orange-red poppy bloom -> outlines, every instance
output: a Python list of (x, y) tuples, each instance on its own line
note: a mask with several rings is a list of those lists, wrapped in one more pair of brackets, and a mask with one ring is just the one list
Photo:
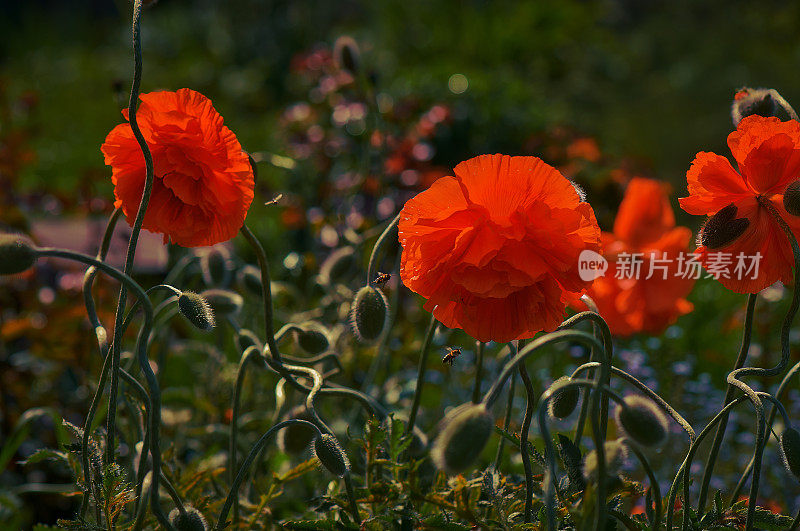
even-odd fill
[(698, 152), (687, 174), (689, 196), (680, 199), (681, 207), (690, 214), (712, 216), (701, 231), (697, 252), (707, 269), (713, 267), (720, 282), (727, 288), (740, 293), (755, 293), (778, 281), (785, 283), (792, 282), (793, 255), (787, 236), (764, 203), (770, 204), (789, 226), (796, 237), (800, 237), (800, 217), (789, 214), (784, 206), (784, 195), (788, 186), (800, 178), (800, 123), (792, 120), (783, 122), (777, 118), (752, 115), (741, 120), (736, 130), (727, 137), (728, 145), (738, 165), (738, 171), (734, 169), (726, 158), (710, 152)]
[[(176, 92), (165, 91), (142, 94), (136, 117), (140, 128), (152, 154), (154, 165), (154, 179), (151, 196), (142, 227), (146, 230), (164, 235), (164, 240), (186, 247), (210, 246), (231, 239), (243, 225), (246, 214), (254, 196), (254, 175), (247, 156), (233, 132), (226, 126), (208, 98), (191, 89), (181, 89)], [(144, 157), (128, 122), (117, 126), (110, 132), (101, 148), (107, 165), (112, 166), (112, 181), (115, 186), (116, 207), (121, 207), (129, 223), (133, 224), (140, 204), (146, 175)], [(128, 118), (127, 108), (122, 114)]]
[(602, 232), (604, 255), (609, 264), (605, 275), (597, 278), (588, 291), (613, 334), (625, 336), (640, 332), (659, 334), (680, 316), (691, 311), (694, 307), (685, 298), (693, 287), (697, 272), (685, 261), (693, 234), (687, 227), (677, 227), (665, 184), (651, 179), (633, 178), (629, 184), (615, 220), (612, 233)]
[(497, 154), (476, 157), (456, 165), (453, 176), (442, 176), (428, 189), (408, 201), (402, 209), (399, 224), (399, 240), (402, 245), (401, 278), (408, 288), (426, 298), (425, 308), (447, 327), (460, 328), (478, 340), (503, 342), (531, 337), (540, 331), (552, 331), (562, 322), (567, 301), (581, 294), (589, 283), (580, 278), (578, 270), (579, 254), (586, 249), (598, 251), (600, 247), (600, 231), (590, 204), (582, 201), (574, 186), (554, 168), (535, 157), (513, 157)]

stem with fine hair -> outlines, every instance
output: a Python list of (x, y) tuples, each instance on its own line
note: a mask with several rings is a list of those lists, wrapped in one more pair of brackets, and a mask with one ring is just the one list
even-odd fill
[[(505, 418), (504, 416), (503, 430), (507, 432), (509, 428), (511, 419), (513, 404), (516, 379), (511, 375), (507, 400)], [(499, 441), (497, 452), (494, 463), (494, 469), (498, 471), (503, 457), (505, 437), (501, 437)]]
[(252, 248), (256, 254), (261, 273), (262, 294), (264, 310), (266, 341), (272, 359), (278, 362), (282, 360), (276, 341), (273, 325), (273, 304), (271, 290), (271, 281), (268, 260), (264, 249), (260, 242), (246, 225), (243, 225), (240, 231)]
[[(717, 458), (726, 429), (729, 415), (725, 414), (718, 425), (706, 463), (700, 490), (698, 506), (698, 512), (702, 513), (705, 509), (707, 493)], [(744, 366), (750, 346), (752, 333), (752, 325), (757, 294), (749, 294), (747, 301), (746, 312), (743, 326), (742, 339), (734, 370), (738, 370)], [(734, 397), (735, 392), (737, 388), (733, 385), (729, 384), (726, 391), (723, 406), (728, 404)]]
[(380, 253), (386, 242), (390, 240), (392, 235), (397, 228), (401, 214), (398, 214), (389, 224), (377, 240), (372, 250), (368, 263), (366, 284), (371, 285), (375, 279), (375, 269), (377, 265)]
[[(132, 36), (134, 56), (134, 72), (128, 108), (128, 119), (134, 136), (143, 154), (146, 172), (141, 199), (135, 220), (133, 224), (124, 266), (123, 272), (128, 275), (132, 268), (139, 236), (151, 194), (154, 177), (154, 167), (152, 157), (144, 137), (138, 125), (136, 113), (137, 109), (142, 72), (141, 36), (140, 25), (142, 6), (142, 0), (135, 0), (132, 17)], [(127, 302), (127, 290), (124, 284), (120, 289), (115, 319), (114, 336), (111, 347), (112, 362), (107, 423), (107, 437), (106, 462), (113, 462), (115, 450), (114, 440), (117, 398), (120, 367), (120, 357), (122, 337), (121, 332), (121, 325)], [(155, 474), (153, 480), (156, 487), (158, 483), (158, 474)], [(157, 488), (153, 488), (154, 493), (158, 492)]]
[(428, 356), (432, 339), (438, 326), (436, 318), (432, 315), (430, 323), (421, 349), (420, 354), (415, 392), (407, 424), (404, 431), (404, 435), (408, 435), (414, 430), (417, 414), (420, 406)]
[(480, 400), (481, 392), (482, 368), (483, 368), (484, 352), (485, 346), (483, 342), (476, 340), (476, 370), (472, 398), (472, 402), (477, 404)]
[(519, 373), (526, 390), (527, 398), (525, 414), (520, 433), (520, 449), (526, 480), (526, 493), (524, 515), (524, 523), (530, 523), (532, 518), (533, 489), (534, 485), (529, 453), (528, 452), (528, 436), (535, 405), (535, 392), (526, 368), (524, 363), (520, 363), (518, 366)]
[(282, 428), (293, 424), (308, 427), (314, 429), (318, 437), (322, 435), (319, 430), (313, 423), (298, 419), (290, 419), (285, 421), (280, 422), (272, 427), (258, 440), (249, 453), (242, 464), (232, 484), (228, 495), (220, 513), (215, 529), (219, 531), (225, 528), (227, 515), (238, 495), (238, 490), (241, 483), (245, 477), (249, 468), (257, 455), (275, 433)]

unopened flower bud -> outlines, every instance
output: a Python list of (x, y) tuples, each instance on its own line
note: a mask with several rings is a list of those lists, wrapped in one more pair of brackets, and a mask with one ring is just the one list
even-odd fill
[[(576, 387), (571, 387), (556, 392), (550, 399), (548, 403), (548, 412), (551, 417), (557, 419), (563, 419), (569, 416), (576, 408), (579, 400), (579, 389)], [(572, 379), (564, 375), (553, 383), (554, 386), (563, 382), (568, 382)]]
[[(605, 472), (607, 476), (613, 476), (618, 474), (628, 456), (628, 450), (624, 443), (620, 440), (604, 442), (604, 454), (606, 466)], [(596, 450), (592, 450), (585, 455), (584, 462), (584, 476), (587, 481), (596, 480), (597, 478), (598, 458)]]
[(355, 270), (356, 263), (354, 247), (347, 246), (335, 250), (326, 258), (320, 267), (320, 271), (317, 278), (318, 283), (323, 286), (328, 286), (335, 282), (342, 280), (349, 275)]
[(494, 425), (494, 420), (492, 415), (482, 403), (476, 404), (468, 403), (451, 410), (443, 420), (442, 429), (432, 445), (431, 457), (436, 467), (451, 475), (464, 471), (474, 463), (480, 455), (493, 431)]
[(781, 434), (779, 438), (781, 455), (786, 469), (796, 478), (800, 481), (800, 432), (791, 427), (787, 427)]
[(178, 507), (174, 508), (169, 514), (168, 519), (171, 525), (178, 531), (208, 531), (208, 525), (202, 514), (196, 509), (190, 505), (185, 505), (182, 513)]
[(739, 122), (744, 118), (751, 115), (755, 115), (767, 117), (779, 116), (781, 110), (789, 117), (793, 116), (794, 112), (789, 103), (774, 89), (759, 88), (755, 89), (745, 87), (737, 91), (734, 97), (731, 110), (731, 115), (734, 126), (738, 126)]
[(178, 307), (180, 312), (191, 323), (197, 328), (204, 331), (211, 330), (215, 325), (215, 320), (214, 313), (208, 301), (202, 296), (196, 293), (188, 291), (184, 291), (178, 298)]
[(351, 325), (354, 333), (361, 342), (369, 342), (377, 340), (388, 325), (389, 317), (389, 307), (387, 298), (380, 289), (372, 286), (365, 286), (358, 291), (352, 303), (351, 316)]
[(295, 335), (297, 344), (302, 350), (311, 355), (315, 355), (320, 354), (328, 350), (330, 346), (329, 333), (327, 329), (321, 324), (315, 321), (309, 321), (300, 325), (298, 330)]
[(249, 347), (254, 346), (260, 350), (264, 347), (262, 346), (261, 342), (254, 332), (248, 329), (240, 329), (237, 333), (236, 340), (237, 338), (237, 343), (241, 352), (246, 351)]
[(730, 204), (719, 211), (707, 221), (701, 230), (700, 235), (700, 244), (710, 249), (718, 249), (728, 245), (741, 236), (749, 226), (750, 222), (748, 218), (735, 219), (738, 209), (734, 204)]
[(252, 265), (245, 265), (237, 271), (237, 283), (242, 289), (254, 295), (261, 296), (262, 294), (262, 290), (261, 271), (256, 267)]
[(210, 289), (202, 292), (201, 295), (205, 297), (217, 315), (225, 315), (236, 316), (241, 310), (244, 303), (243, 298), (239, 294), (232, 291), (221, 289)]
[(230, 284), (233, 268), (233, 262), (230, 253), (225, 247), (219, 246), (214, 246), (200, 256), (200, 266), (203, 279), (206, 285), (213, 288), (226, 287)]
[[(298, 423), (291, 424), (280, 430), (277, 436), (277, 444), (280, 450), (291, 455), (297, 455), (301, 454), (307, 450), (315, 436), (316, 432), (312, 427)], [(283, 420), (293, 419), (304, 420), (310, 422), (314, 420), (303, 405), (292, 408), (286, 415)]]
[(350, 463), (344, 451), (335, 437), (328, 434), (324, 434), (314, 439), (313, 448), (314, 454), (318, 459), (324, 468), (325, 468), (332, 474), (338, 477), (342, 477), (350, 471)]
[(37, 259), (37, 253), (31, 241), (27, 238), (18, 234), (13, 234), (5, 233), (0, 235), (0, 275), (8, 275), (21, 273), (32, 267)]
[(788, 213), (794, 216), (800, 216), (800, 181), (795, 181), (788, 186), (785, 191), (783, 197), (783, 203), (784, 207)]
[(668, 438), (669, 428), (666, 416), (660, 408), (651, 400), (642, 396), (633, 395), (625, 397), (624, 404), (617, 408), (615, 416), (617, 424), (626, 437), (639, 444), (646, 447), (661, 447)]
[(342, 35), (335, 41), (333, 50), (334, 61), (338, 68), (345, 70), (354, 75), (358, 75), (360, 64), (360, 53), (359, 48), (355, 40), (351, 36)]

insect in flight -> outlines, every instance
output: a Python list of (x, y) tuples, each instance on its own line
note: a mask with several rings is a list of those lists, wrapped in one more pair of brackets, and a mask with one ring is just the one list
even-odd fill
[(455, 358), (461, 355), (461, 348), (453, 348), (447, 347), (448, 352), (442, 359), (442, 363), (446, 363), (452, 366), (455, 360)]
[(391, 274), (386, 273), (378, 272), (374, 281), (372, 282), (375, 284), (383, 285), (384, 284), (391, 278)]

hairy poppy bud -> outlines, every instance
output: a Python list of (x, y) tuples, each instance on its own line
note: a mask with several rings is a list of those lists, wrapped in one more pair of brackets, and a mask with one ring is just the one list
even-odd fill
[(388, 300), (381, 290), (372, 286), (365, 286), (358, 291), (353, 301), (351, 313), (351, 325), (356, 336), (360, 341), (369, 342), (378, 339), (388, 324), (389, 316)]
[[(558, 391), (551, 397), (548, 403), (548, 413), (552, 418), (563, 419), (570, 415), (574, 411), (577, 406), (579, 398), (579, 390), (576, 386), (570, 388)], [(569, 382), (571, 378), (564, 376), (554, 382), (553, 386), (562, 382)]]
[(800, 481), (800, 432), (791, 427), (787, 427), (781, 434), (779, 438), (781, 455), (786, 469), (796, 478)]
[(228, 290), (220, 289), (209, 289), (200, 294), (206, 298), (211, 306), (218, 315), (225, 315), (236, 316), (241, 310), (244, 302), (242, 297), (237, 293)]
[(700, 244), (710, 249), (718, 249), (731, 243), (743, 234), (748, 227), (750, 222), (748, 218), (735, 219), (738, 209), (734, 204), (730, 204), (719, 211), (706, 222), (700, 232)]
[(354, 271), (356, 264), (355, 252), (353, 248), (348, 246), (340, 248), (334, 251), (326, 258), (322, 264), (316, 281), (323, 286), (327, 286), (346, 277)]
[[(618, 474), (628, 456), (628, 450), (624, 443), (619, 439), (614, 441), (606, 441), (604, 444), (604, 449), (606, 468), (606, 476), (612, 476)], [(584, 476), (587, 481), (597, 479), (597, 470), (598, 462), (596, 449), (587, 453), (584, 459)]]
[(242, 289), (254, 295), (261, 296), (262, 294), (262, 288), (261, 273), (260, 269), (252, 265), (244, 265), (237, 273), (237, 283)]
[(202, 514), (196, 509), (189, 505), (185, 505), (182, 513), (178, 507), (174, 508), (169, 514), (168, 519), (171, 525), (178, 531), (208, 531), (208, 525)]
[(249, 347), (254, 346), (261, 350), (263, 346), (258, 338), (255, 333), (248, 329), (239, 329), (236, 338), (240, 351), (243, 352)]
[(37, 254), (31, 241), (22, 235), (5, 233), (7, 234), (0, 234), (0, 275), (9, 275), (23, 272), (33, 266), (37, 259)]
[[(308, 449), (317, 431), (306, 425), (298, 424), (291, 424), (280, 430), (277, 436), (277, 444), (280, 450), (287, 454), (296, 455), (301, 454)], [(313, 423), (313, 419), (304, 406), (300, 405), (293, 408), (285, 415), (284, 420), (293, 419), (304, 420)]]
[(623, 404), (617, 408), (615, 416), (617, 424), (626, 437), (643, 446), (650, 447), (660, 447), (667, 441), (669, 431), (668, 422), (666, 416), (658, 406), (650, 399), (640, 396), (626, 396)]
[(322, 325), (315, 321), (309, 321), (298, 326), (301, 329), (296, 332), (296, 341), (299, 347), (308, 354), (316, 355), (327, 351), (330, 345), (328, 330)]
[(332, 474), (338, 477), (342, 477), (350, 471), (350, 463), (344, 451), (335, 437), (328, 434), (324, 434), (314, 439), (313, 448), (314, 454), (323, 466)]
[(745, 87), (737, 91), (734, 97), (731, 110), (731, 115), (734, 126), (738, 126), (739, 122), (744, 118), (751, 115), (755, 115), (767, 117), (779, 116), (781, 109), (787, 116), (791, 117), (795, 114), (789, 103), (774, 89), (759, 88), (755, 89)]
[(333, 54), (335, 63), (339, 68), (347, 71), (354, 75), (358, 75), (360, 64), (360, 53), (359, 48), (355, 40), (351, 36), (342, 35), (335, 41)]
[(211, 330), (215, 325), (215, 317), (209, 302), (202, 296), (196, 293), (188, 291), (183, 291), (178, 299), (178, 306), (179, 310), (184, 317), (197, 328), (204, 331)]
[(219, 246), (215, 246), (200, 255), (200, 266), (203, 279), (206, 285), (214, 288), (221, 287), (226, 287), (230, 284), (233, 268), (233, 262), (230, 253), (226, 248)]
[(788, 186), (785, 191), (783, 197), (783, 203), (784, 207), (788, 213), (794, 216), (800, 216), (800, 181), (795, 181)]
[(443, 420), (443, 427), (433, 444), (431, 451), (431, 458), (438, 469), (443, 470), (448, 474), (456, 474), (468, 468), (480, 455), (493, 431), (494, 425), (494, 420), (492, 415), (482, 403), (476, 404), (468, 403), (451, 410)]

